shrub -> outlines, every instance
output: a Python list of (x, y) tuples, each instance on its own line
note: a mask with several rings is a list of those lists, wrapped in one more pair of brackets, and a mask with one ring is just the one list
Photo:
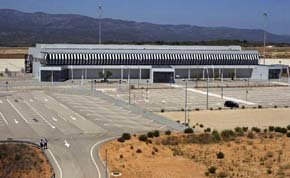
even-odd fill
[(268, 131), (269, 130), (265, 128), (264, 131), (264, 133), (267, 133)]
[(157, 130), (156, 129), (153, 133), (154, 137), (159, 137), (160, 136), (160, 132)]
[(231, 139), (235, 137), (236, 136), (234, 132), (231, 130), (223, 130), (221, 133), (222, 138), (225, 139)]
[(154, 133), (152, 132), (148, 132), (147, 135), (148, 138), (153, 138), (154, 137)]
[(288, 136), (290, 139), (290, 132), (288, 132), (287, 134), (287, 138)]
[(221, 139), (220, 135), (218, 131), (214, 130), (212, 133), (212, 136), (215, 141), (220, 141)]
[(212, 111), (213, 109), (211, 106), (210, 110)]
[(285, 128), (281, 128), (281, 133), (286, 134), (287, 133), (287, 129)]
[(207, 128), (203, 131), (206, 133), (206, 132), (210, 133), (211, 132), (211, 128)]
[(187, 128), (184, 130), (184, 134), (185, 133), (189, 134), (194, 132), (192, 128)]
[(171, 135), (171, 131), (170, 130), (166, 130), (168, 131), (165, 131), (165, 135)]
[(272, 170), (270, 169), (268, 169), (267, 172), (267, 174), (272, 174)]
[(202, 124), (200, 124), (199, 127), (202, 128), (205, 126)]
[(123, 159), (123, 155), (121, 153), (120, 158), (121, 159)]
[(219, 172), (217, 176), (219, 178), (225, 178), (229, 176), (225, 173), (227, 172), (222, 172), (224, 171), (220, 172)]
[(123, 137), (121, 137), (117, 139), (117, 141), (122, 143), (126, 141), (125, 140)]
[(275, 129), (275, 127), (273, 126), (269, 126), (268, 130), (271, 132), (273, 132)]
[(223, 159), (224, 157), (224, 153), (222, 152), (218, 152), (216, 155), (218, 159)]
[(242, 109), (245, 109), (245, 106), (242, 106)]
[(141, 149), (137, 149), (136, 152), (137, 153), (142, 153), (142, 150)]
[(277, 104), (276, 106), (275, 104), (274, 108), (278, 108)]
[(196, 108), (195, 111), (200, 111), (200, 109), (198, 108)]
[(276, 127), (275, 127), (274, 131), (280, 133), (286, 134), (287, 133), (287, 129), (286, 128)]
[(180, 120), (175, 121), (178, 123), (180, 123)]
[(258, 105), (259, 110), (260, 109), (263, 108), (262, 105)]
[(208, 172), (212, 174), (215, 174), (217, 169), (216, 167), (212, 166), (209, 168), (208, 167)]
[(131, 144), (130, 149), (133, 150), (134, 148), (133, 144), (132, 146)]
[(252, 129), (251, 130), (257, 133), (260, 133), (261, 131), (261, 129), (256, 127), (252, 127)]
[(249, 132), (247, 136), (248, 138), (253, 139), (254, 139), (255, 136), (253, 132)]
[(161, 113), (164, 113), (165, 111), (165, 109), (161, 109)]
[(248, 131), (248, 127), (242, 127), (243, 131), (246, 132)]
[(154, 147), (153, 146), (153, 150), (154, 152), (158, 152), (159, 151), (158, 148)]
[(236, 132), (238, 136), (243, 136), (244, 134), (244, 132), (242, 128), (240, 127), (236, 127), (235, 129), (235, 133)]
[(287, 129), (290, 130), (290, 125), (289, 126), (288, 124)]
[(138, 139), (141, 141), (146, 142), (148, 139), (147, 135), (140, 135)]
[(184, 111), (184, 108), (181, 108), (181, 111)]
[(130, 133), (124, 133), (122, 134), (122, 138), (124, 138), (126, 140), (130, 140), (131, 138), (131, 137)]

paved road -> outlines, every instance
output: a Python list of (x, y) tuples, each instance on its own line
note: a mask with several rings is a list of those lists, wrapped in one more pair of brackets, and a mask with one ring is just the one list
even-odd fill
[(140, 109), (99, 93), (91, 94), (89, 90), (83, 89), (79, 90), (75, 89), (55, 89), (51, 90), (28, 90), (13, 92), (1, 92), (0, 99), (0, 139), (5, 140), (11, 138), (18, 140), (24, 140), (38, 143), (41, 138), (47, 138), (49, 141), (49, 148), (46, 152), (54, 167), (57, 177), (62, 178), (103, 178), (105, 171), (101, 161), (98, 158), (97, 150), (102, 142), (115, 137), (119, 136), (124, 132), (128, 132), (135, 133), (158, 129), (163, 130), (172, 128), (181, 129), (182, 127), (176, 123), (144, 111)]

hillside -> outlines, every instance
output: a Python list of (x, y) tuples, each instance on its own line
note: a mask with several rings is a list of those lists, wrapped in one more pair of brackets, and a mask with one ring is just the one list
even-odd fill
[[(7, 9), (0, 9), (0, 46), (26, 46), (38, 43), (96, 43), (98, 40), (98, 20), (90, 17), (70, 14), (48, 14), (39, 12), (35, 13), (28, 13)], [(120, 42), (132, 42), (157, 41), (176, 42), (189, 41), (194, 42), (203, 41), (226, 40), (246, 40), (250, 42), (261, 42), (263, 39), (263, 30), (238, 29), (223, 27), (204, 27), (185, 25), (160, 25), (156, 24), (112, 19), (103, 19), (103, 41)], [(290, 43), (290, 36), (285, 36), (268, 33), (268, 41), (279, 43)]]

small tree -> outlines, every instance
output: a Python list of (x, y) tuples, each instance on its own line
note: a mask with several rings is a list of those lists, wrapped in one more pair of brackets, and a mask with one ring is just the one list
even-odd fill
[(103, 81), (105, 82), (108, 82), (108, 79), (112, 76), (112, 72), (108, 71), (104, 71), (106, 72), (99, 72), (99, 75), (102, 79), (103, 77)]

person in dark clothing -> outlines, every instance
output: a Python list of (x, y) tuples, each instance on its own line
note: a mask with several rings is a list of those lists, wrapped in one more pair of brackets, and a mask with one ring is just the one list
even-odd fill
[(47, 147), (48, 143), (48, 141), (45, 137), (44, 142), (44, 149), (48, 149), (48, 145)]
[(44, 143), (42, 139), (41, 138), (40, 144), (40, 148), (43, 149), (44, 145)]

